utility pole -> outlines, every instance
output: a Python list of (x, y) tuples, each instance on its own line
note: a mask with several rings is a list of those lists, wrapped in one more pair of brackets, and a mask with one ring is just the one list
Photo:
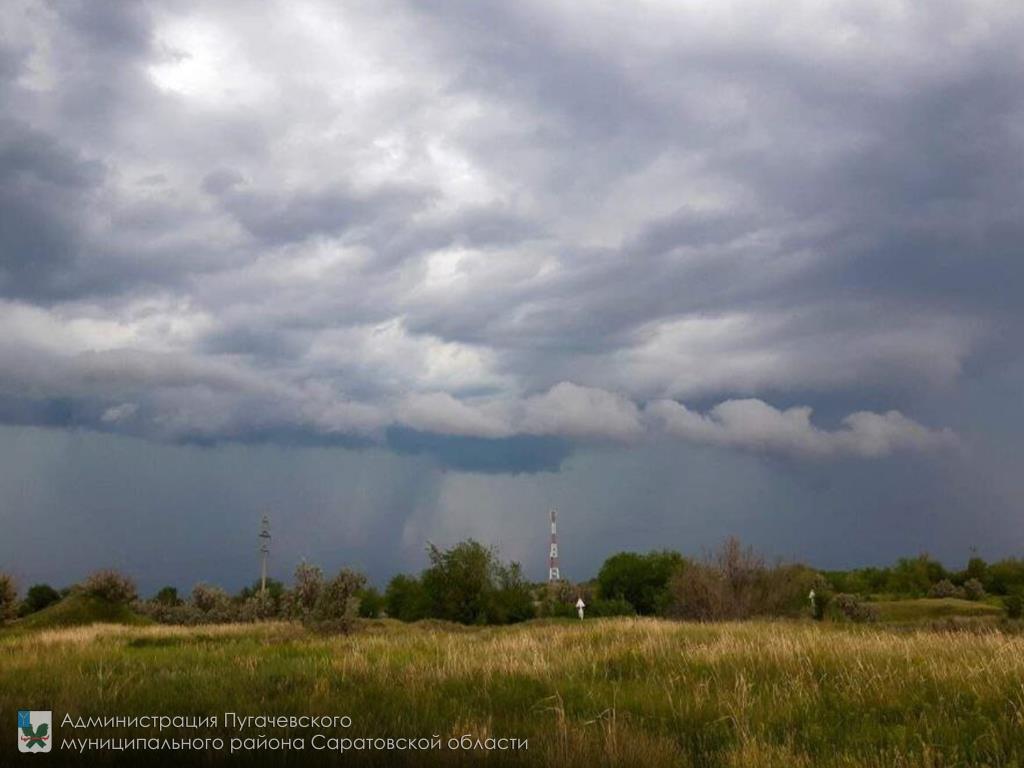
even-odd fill
[(550, 538), (549, 561), (549, 583), (560, 581), (559, 556), (557, 538), (557, 510), (553, 508), (550, 511)]
[(271, 537), (269, 530), (270, 521), (268, 515), (264, 514), (262, 518), (261, 527), (261, 531), (259, 535), (261, 542), (260, 550), (261, 554), (261, 593), (265, 593), (266, 589), (267, 567), (267, 562)]

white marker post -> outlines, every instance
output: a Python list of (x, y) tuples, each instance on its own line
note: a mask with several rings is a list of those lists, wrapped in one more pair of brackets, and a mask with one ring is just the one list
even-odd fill
[(816, 595), (815, 590), (811, 589), (808, 596), (809, 598), (812, 611), (812, 616), (815, 615), (815, 599)]
[(584, 614), (585, 604), (581, 596), (576, 602), (576, 606), (579, 618), (582, 620), (584, 618)]

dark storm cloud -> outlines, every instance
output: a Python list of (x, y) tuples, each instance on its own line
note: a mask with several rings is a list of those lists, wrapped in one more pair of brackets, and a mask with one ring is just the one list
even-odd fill
[[(1018, 12), (942, 2), (891, 16), (881, 4), (774, 8), (752, 1), (741, 7), (707, 8), (650, 3), (632, 11), (529, 2), (503, 7), (464, 2), (306, 7), (56, 3), (16, 8), (3, 49), (3, 100), (20, 121), (4, 128), (0, 165), (4, 207), (0, 264), (12, 333), (1, 386), (13, 398), (86, 403), (104, 428), (172, 439), (238, 439), (308, 432), (312, 441), (343, 435), (433, 453), (459, 467), (479, 447), (484, 469), (521, 467), (516, 440), (633, 439), (664, 427), (650, 406), (703, 417), (673, 432), (689, 440), (772, 446), (858, 445), (841, 427), (869, 401), (880, 424), (905, 430), (887, 446), (943, 443), (941, 408), (934, 428), (919, 425), (916, 405), (956, 387), (973, 355), (1010, 356), (1005, 340), (1024, 326), (1014, 288), (1020, 281), (1022, 135)], [(821, 403), (829, 424), (788, 421)], [(768, 421), (722, 425), (718, 413)], [(557, 466), (561, 447), (536, 467)], [(783, 430), (752, 443), (756, 429)], [(887, 419), (893, 401), (908, 411)]]
[[(543, 2), (174, 3), (14, 2), (0, 33), (0, 423), (1, 495), (0, 563), (28, 578), (73, 580), (99, 564), (134, 569), (150, 588), (192, 577), (241, 585), (254, 551), (235, 540), (268, 505), (274, 509), (283, 577), (300, 557), (367, 567), (376, 578), (422, 565), (422, 543), (477, 536), (540, 571), (547, 506), (558, 505), (574, 534), (565, 567), (583, 579), (614, 549), (674, 546), (692, 554), (733, 532), (775, 554), (801, 557), (820, 565), (878, 562), (926, 547), (957, 565), (967, 541), (1002, 555), (1022, 542), (1014, 516), (1023, 492), (1011, 459), (1021, 453), (1024, 244), (1024, 11), (1012, 4), (867, 2), (590, 4)], [(55, 577), (38, 564), (83, 545)], [(40, 521), (58, 537), (36, 541)]]
[(79, 211), (102, 181), (105, 169), (99, 162), (83, 160), (53, 137), (11, 119), (5, 119), (0, 122), (0, 292), (9, 297), (36, 297), (61, 290), (62, 281), (78, 254), (83, 225)]

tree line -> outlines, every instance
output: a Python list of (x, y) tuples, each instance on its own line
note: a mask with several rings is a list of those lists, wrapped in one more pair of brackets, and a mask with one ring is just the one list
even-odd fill
[(12, 577), (0, 572), (0, 622), (37, 612), (74, 593), (126, 604), (161, 623), (189, 624), (286, 619), (324, 628), (347, 629), (356, 617), (389, 617), (407, 622), (436, 619), (467, 624), (508, 624), (539, 617), (573, 617), (575, 600), (584, 598), (588, 616), (637, 615), (704, 621), (770, 616), (798, 616), (813, 612), (815, 618), (871, 620), (871, 599), (917, 597), (984, 599), (988, 594), (1001, 596), (1011, 618), (1020, 617), (1024, 592), (1024, 560), (1008, 559), (988, 563), (975, 555), (961, 571), (951, 571), (927, 555), (899, 559), (893, 566), (821, 571), (800, 563), (770, 562), (732, 537), (702, 558), (689, 558), (676, 551), (620, 552), (605, 560), (594, 579), (584, 582), (529, 583), (518, 563), (502, 561), (497, 550), (470, 539), (445, 549), (429, 545), (427, 567), (419, 574), (396, 574), (382, 592), (369, 585), (364, 575), (345, 568), (329, 578), (317, 566), (303, 562), (294, 571), (291, 587), (270, 578), (264, 590), (258, 581), (232, 596), (217, 586), (199, 583), (184, 597), (171, 585), (146, 600), (141, 600), (131, 579), (110, 570), (97, 572), (78, 585), (59, 591), (46, 584), (33, 584), (21, 598)]

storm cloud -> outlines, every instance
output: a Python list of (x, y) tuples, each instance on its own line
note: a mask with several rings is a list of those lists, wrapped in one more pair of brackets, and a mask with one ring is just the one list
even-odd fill
[(15, 0), (0, 33), (0, 422), (85, 430), (148, 444), (321, 446), (374, 451), (481, 475), (559, 472), (574, 453), (621, 457), (703, 449), (814, 467), (891, 461), (964, 462), (990, 449), (999, 424), (1019, 425), (1024, 266), (1024, 8), (971, 2), (639, 2), (626, 5), (565, 2), (318, 2), (134, 3)]

